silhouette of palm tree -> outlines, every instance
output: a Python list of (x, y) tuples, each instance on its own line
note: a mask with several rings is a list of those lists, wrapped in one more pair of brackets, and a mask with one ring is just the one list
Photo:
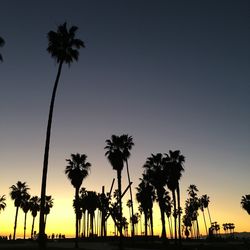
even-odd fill
[(159, 205), (161, 215), (162, 229), (161, 238), (166, 238), (165, 216), (165, 208), (164, 195), (166, 191), (164, 187), (166, 185), (168, 177), (167, 174), (165, 166), (165, 160), (162, 154), (160, 153), (155, 154), (157, 155), (151, 154), (151, 157), (148, 157), (146, 162), (143, 167), (145, 168), (144, 179), (148, 181), (155, 188), (157, 196), (157, 201)]
[[(106, 140), (107, 147), (106, 145), (105, 149), (107, 149), (107, 150), (105, 154), (107, 157), (113, 169), (117, 171), (118, 191), (119, 214), (119, 220), (118, 218), (119, 224), (119, 226), (120, 240), (122, 236), (122, 229), (121, 225), (122, 219), (122, 206), (121, 189), (122, 191), (121, 182), (121, 175), (124, 164), (124, 158), (123, 153), (121, 149), (122, 142), (120, 137), (115, 135), (111, 135), (111, 140)], [(120, 243), (121, 245), (121, 240)]]
[(50, 212), (50, 210), (53, 206), (53, 201), (52, 196), (46, 196), (45, 201), (45, 208), (44, 212), (45, 216), (45, 226), (46, 228), (47, 216)]
[(32, 222), (31, 237), (32, 238), (34, 238), (35, 234), (34, 236), (34, 227), (35, 219), (39, 210), (40, 210), (40, 200), (38, 196), (34, 196), (30, 198), (30, 210), (33, 218)]
[(177, 195), (178, 211), (181, 211), (180, 202), (180, 190), (179, 181), (181, 177), (184, 170), (183, 165), (185, 161), (185, 156), (181, 155), (179, 150), (173, 151), (170, 150), (168, 154), (164, 154), (166, 155), (165, 161), (166, 160), (168, 175), (167, 173), (168, 177), (167, 185), (169, 189), (172, 193), (174, 206), (174, 215), (175, 235), (175, 241), (177, 238), (177, 225), (176, 220), (178, 215), (179, 226), (178, 227), (178, 232), (180, 243), (181, 241), (181, 214), (177, 212), (176, 202), (176, 198), (175, 191)]
[(28, 192), (29, 189), (26, 183), (27, 182), (21, 182), (19, 181), (15, 184), (17, 185), (12, 185), (10, 188), (11, 191), (10, 192), (11, 199), (14, 200), (14, 204), (16, 208), (16, 212), (14, 226), (13, 240), (15, 240), (16, 234), (17, 220), (19, 207), (20, 207), (24, 199), (26, 199)]
[[(0, 39), (0, 47), (3, 47), (5, 44), (5, 42), (3, 38), (1, 36)], [(3, 58), (1, 53), (0, 56), (0, 61), (3, 61)]]
[(250, 194), (244, 196), (242, 196), (241, 203), (243, 209), (246, 210), (249, 215), (250, 215)]
[(24, 222), (24, 240), (26, 237), (26, 226), (27, 214), (30, 209), (30, 204), (29, 202), (30, 196), (28, 193), (25, 198), (24, 196), (24, 198), (21, 204), (21, 207), (25, 215)]
[(90, 216), (90, 235), (93, 236), (94, 234), (94, 217), (95, 211), (98, 207), (98, 201), (99, 203), (98, 197), (96, 193), (97, 192), (91, 191), (87, 191), (87, 194), (85, 200), (88, 213)]
[(71, 159), (65, 159), (68, 163), (67, 167), (66, 165), (65, 173), (73, 186), (75, 189), (75, 195), (76, 215), (76, 232), (75, 243), (75, 247), (78, 248), (78, 231), (79, 233), (78, 225), (79, 217), (78, 219), (80, 206), (79, 205), (79, 191), (82, 184), (83, 180), (84, 179), (88, 176), (91, 165), (90, 163), (85, 160), (87, 160), (87, 156), (85, 154), (81, 154), (77, 153), (78, 154), (71, 154)]
[(209, 199), (207, 195), (202, 195), (199, 200), (200, 204), (200, 208), (203, 214), (204, 223), (206, 231), (207, 237), (208, 235), (208, 231), (207, 226), (206, 219), (204, 211), (205, 208), (208, 208)]
[(70, 65), (74, 60), (77, 61), (79, 56), (79, 49), (84, 46), (84, 42), (79, 39), (75, 39), (75, 34), (78, 28), (75, 26), (73, 26), (68, 30), (66, 21), (63, 25), (59, 25), (56, 32), (54, 31), (49, 31), (47, 35), (48, 39), (48, 46), (47, 50), (56, 61), (59, 65), (57, 74), (53, 89), (50, 105), (49, 112), (47, 128), (46, 136), (44, 157), (43, 168), (42, 180), (41, 191), (41, 208), (40, 212), (39, 235), (39, 242), (41, 248), (45, 246), (45, 220), (44, 216), (46, 191), (46, 187), (48, 164), (49, 154), (51, 129), (53, 113), (55, 98), (59, 80), (61, 73), (63, 63)]
[(150, 217), (151, 223), (151, 233), (153, 236), (153, 226), (152, 211), (153, 203), (155, 199), (155, 192), (153, 187), (150, 183), (143, 179), (140, 179), (141, 181), (136, 189), (137, 190), (136, 197), (137, 200), (140, 205), (140, 207), (142, 210), (144, 214), (145, 229), (144, 230), (145, 236), (147, 236), (148, 235), (147, 230), (147, 225), (148, 217)]
[[(132, 136), (128, 136), (128, 134), (124, 134), (120, 137), (122, 142), (121, 144), (121, 148), (123, 155), (124, 160), (126, 165), (127, 174), (128, 178), (128, 183), (131, 183), (130, 174), (129, 172), (128, 159), (130, 156), (130, 151), (134, 145), (133, 139)], [(130, 185), (129, 189), (130, 193), (131, 207), (131, 218), (132, 228), (131, 235), (133, 238), (134, 234), (134, 224), (132, 218), (134, 214), (133, 200), (132, 189), (132, 185)]]
[(198, 211), (200, 207), (200, 200), (197, 196), (198, 189), (196, 185), (191, 184), (188, 188), (187, 190), (188, 194), (191, 197), (188, 200), (189, 209), (189, 213), (191, 216), (191, 220), (196, 222), (196, 229), (197, 227), (196, 235), (198, 239), (199, 237), (199, 232), (198, 215)]
[(206, 195), (202, 195), (202, 201), (204, 208), (206, 208), (208, 212), (210, 223), (211, 226), (212, 224), (212, 222), (209, 208), (210, 198), (209, 196), (205, 194)]

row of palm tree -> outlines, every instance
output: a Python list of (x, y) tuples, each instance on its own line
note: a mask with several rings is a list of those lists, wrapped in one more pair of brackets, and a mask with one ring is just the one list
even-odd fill
[[(40, 209), (40, 198), (37, 196), (31, 196), (29, 193), (29, 189), (28, 185), (24, 182), (19, 181), (15, 184), (17, 185), (12, 185), (10, 188), (10, 196), (11, 198), (14, 202), (14, 206), (16, 207), (16, 211), (14, 225), (13, 239), (15, 240), (16, 236), (17, 222), (19, 209), (21, 208), (23, 210), (24, 214), (24, 235), (23, 237), (25, 240), (26, 236), (26, 229), (27, 213), (30, 211), (33, 218), (32, 222), (31, 233), (31, 238), (35, 237), (34, 236), (34, 225), (36, 216)], [(46, 196), (45, 211), (45, 218), (50, 212), (51, 207), (52, 209), (53, 204), (53, 200), (51, 196)], [(5, 200), (6, 200), (5, 196), (2, 196), (0, 202), (2, 211), (5, 208), (6, 206)]]

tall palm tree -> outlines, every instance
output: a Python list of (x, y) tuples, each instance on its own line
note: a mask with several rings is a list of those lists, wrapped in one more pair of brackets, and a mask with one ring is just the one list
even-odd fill
[(53, 206), (53, 200), (52, 196), (47, 196), (46, 194), (45, 203), (45, 208), (44, 212), (45, 216), (45, 226), (46, 228), (47, 216), (50, 212), (50, 210)]
[[(165, 161), (166, 160), (168, 175), (168, 180), (167, 185), (168, 187), (172, 192), (174, 207), (174, 214), (175, 234), (175, 241), (177, 238), (177, 234), (176, 225), (177, 227), (176, 220), (178, 215), (178, 220), (179, 224), (178, 225), (178, 232), (180, 243), (181, 241), (181, 213), (176, 211), (181, 211), (180, 200), (180, 189), (179, 182), (181, 177), (184, 170), (184, 166), (183, 165), (185, 161), (185, 157), (181, 154), (179, 150), (171, 151), (170, 149), (168, 154), (164, 154), (166, 155)], [(177, 204), (178, 208), (177, 210), (176, 203), (176, 197), (177, 195)], [(175, 197), (175, 193), (176, 191), (176, 196)]]
[(25, 196), (21, 204), (21, 207), (25, 215), (24, 222), (24, 240), (26, 237), (26, 228), (27, 214), (30, 209), (30, 204), (29, 202), (30, 196), (27, 192), (26, 198)]
[(249, 215), (250, 215), (250, 194), (244, 196), (242, 196), (241, 203), (243, 209), (246, 210)]
[(141, 181), (136, 189), (137, 190), (136, 197), (137, 200), (140, 205), (139, 210), (142, 210), (144, 214), (144, 220), (145, 224), (144, 235), (146, 236), (148, 235), (147, 231), (147, 227), (148, 217), (150, 217), (151, 223), (151, 233), (153, 236), (153, 222), (152, 211), (153, 203), (155, 199), (155, 192), (153, 187), (150, 183), (143, 179), (140, 179)]
[(201, 197), (204, 208), (206, 208), (208, 213), (210, 222), (210, 227), (212, 224), (212, 222), (209, 208), (210, 198), (206, 193), (205, 195), (201, 195), (203, 196)]
[(164, 187), (167, 183), (168, 176), (166, 175), (167, 173), (165, 167), (165, 160), (162, 154), (161, 153), (157, 153), (156, 155), (152, 154), (150, 155), (152, 156), (148, 157), (146, 162), (143, 167), (145, 168), (144, 179), (148, 181), (155, 188), (157, 196), (157, 201), (159, 205), (161, 217), (162, 227), (162, 231), (161, 236), (162, 238), (166, 238), (165, 214), (165, 208), (164, 195), (166, 191)]
[(205, 214), (204, 212), (205, 206), (208, 207), (207, 199), (207, 195), (202, 195), (199, 200), (200, 206), (200, 208), (203, 214), (203, 218), (206, 231), (207, 237), (208, 235), (208, 230), (206, 220)]
[(19, 181), (15, 184), (17, 185), (12, 185), (10, 188), (11, 191), (10, 192), (11, 199), (14, 200), (14, 204), (16, 208), (16, 212), (14, 226), (13, 240), (15, 240), (16, 234), (17, 220), (19, 207), (20, 207), (24, 199), (26, 199), (28, 192), (29, 189), (26, 183), (27, 182), (21, 182)]
[(75, 243), (75, 247), (78, 248), (78, 235), (79, 231), (78, 226), (79, 218), (78, 220), (80, 206), (79, 205), (79, 191), (82, 184), (83, 180), (84, 179), (88, 176), (91, 165), (87, 160), (87, 156), (84, 154), (75, 153), (77, 154), (71, 154), (71, 159), (65, 159), (68, 163), (67, 167), (66, 165), (65, 173), (73, 186), (75, 189), (75, 195), (76, 215), (76, 226)]
[(32, 225), (31, 234), (31, 238), (34, 238), (34, 229), (35, 219), (39, 210), (40, 210), (40, 198), (38, 196), (34, 196), (30, 198), (30, 210), (33, 218)]
[[(120, 240), (122, 236), (122, 210), (122, 202), (121, 191), (122, 189), (121, 184), (122, 172), (124, 164), (124, 158), (123, 153), (121, 149), (121, 142), (122, 142), (119, 136), (113, 135), (112, 135), (110, 140), (106, 140), (107, 147), (106, 145), (105, 149), (107, 149), (107, 150), (105, 154), (107, 157), (113, 169), (117, 171), (118, 191), (119, 214), (119, 226)], [(121, 245), (121, 240), (120, 243)]]
[[(0, 47), (3, 47), (5, 43), (4, 39), (1, 37), (0, 38)], [(0, 61), (3, 61), (3, 58), (1, 53), (0, 56)]]
[(0, 212), (5, 209), (6, 205), (6, 197), (7, 196), (3, 195), (1, 196), (0, 197)]
[[(122, 143), (121, 142), (121, 147), (123, 155), (124, 160), (126, 165), (127, 174), (128, 178), (128, 183), (130, 184), (131, 182), (130, 176), (128, 162), (128, 158), (131, 156), (130, 151), (134, 145), (133, 138), (127, 134), (124, 134), (120, 136)], [(132, 228), (131, 235), (133, 238), (134, 234), (134, 224), (132, 218), (134, 214), (133, 198), (132, 191), (132, 185), (129, 186), (130, 197), (131, 203), (131, 218)]]
[(46, 136), (44, 156), (43, 169), (41, 191), (41, 209), (40, 213), (39, 234), (39, 240), (41, 248), (45, 245), (45, 219), (44, 217), (46, 190), (47, 175), (49, 154), (50, 142), (51, 129), (53, 113), (55, 98), (63, 63), (70, 65), (73, 61), (77, 61), (79, 56), (79, 49), (84, 46), (84, 42), (79, 39), (75, 39), (75, 35), (78, 28), (76, 26), (72, 26), (68, 30), (66, 21), (63, 25), (59, 25), (56, 32), (54, 31), (49, 31), (47, 35), (48, 39), (48, 46), (47, 50), (50, 55), (55, 59), (58, 64), (58, 70), (53, 90), (50, 104), (48, 120)]

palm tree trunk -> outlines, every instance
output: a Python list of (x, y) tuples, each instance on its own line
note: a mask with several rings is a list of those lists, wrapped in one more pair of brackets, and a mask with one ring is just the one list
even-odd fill
[(119, 232), (120, 236), (119, 247), (121, 250), (122, 246), (122, 237), (123, 239), (122, 230), (122, 194), (121, 189), (122, 191), (121, 182), (121, 170), (117, 170), (118, 187), (119, 199), (119, 204), (120, 208), (119, 215)]
[(177, 243), (177, 221), (176, 214), (177, 216), (176, 203), (176, 199), (175, 192), (173, 189), (172, 193), (174, 206), (174, 228), (175, 232), (174, 230), (175, 236), (175, 243)]
[(210, 223), (210, 227), (212, 224), (212, 222), (210, 214), (209, 207), (207, 205), (207, 209), (209, 217)]
[(172, 224), (171, 219), (169, 216), (168, 218), (169, 230), (170, 234), (170, 238), (173, 239), (172, 228)]
[(31, 232), (31, 236), (32, 240), (33, 238), (34, 234), (33, 236), (34, 232), (34, 227), (35, 217), (33, 215), (32, 227)]
[(75, 188), (75, 193), (76, 209), (76, 220), (75, 227), (76, 225), (75, 238), (75, 248), (76, 248), (80, 247), (78, 245), (78, 238), (79, 228), (78, 230), (79, 221), (78, 217), (79, 213), (79, 188), (77, 188), (79, 187)]
[[(130, 185), (129, 188), (130, 193), (131, 207), (131, 218), (133, 218), (134, 215), (133, 200), (132, 192), (132, 188), (131, 186), (133, 185)], [(129, 185), (131, 183), (129, 171), (128, 162), (126, 158), (126, 165), (127, 171), (128, 181)], [(134, 223), (133, 219), (132, 220), (132, 227), (131, 236), (134, 237)]]
[(144, 215), (145, 227), (144, 232), (145, 230), (144, 234), (147, 238), (148, 233), (147, 235), (147, 219), (148, 215), (147, 212), (144, 211)]
[(45, 146), (44, 158), (43, 165), (43, 173), (42, 177), (41, 194), (40, 212), (39, 231), (39, 244), (40, 248), (44, 248), (46, 243), (45, 227), (44, 218), (45, 206), (46, 186), (47, 179), (48, 163), (49, 155), (50, 141), (51, 129), (53, 114), (54, 105), (56, 94), (58, 84), (60, 76), (63, 63), (63, 59), (59, 64), (58, 70), (53, 90), (50, 104), (48, 121), (47, 128)]
[(17, 205), (16, 210), (16, 212), (14, 226), (13, 240), (15, 240), (16, 236), (16, 231), (17, 223), (18, 211), (19, 207)]
[(159, 203), (160, 212), (161, 216), (162, 230), (161, 238), (162, 236), (162, 238), (166, 238), (166, 234), (165, 221), (165, 215), (164, 211), (163, 198), (163, 190), (159, 190), (158, 192), (157, 190), (157, 194)]
[(199, 239), (199, 233), (200, 235), (199, 230), (198, 218), (196, 218), (197, 232), (197, 239)]
[(153, 211), (151, 207), (149, 210), (149, 218), (150, 222), (151, 236), (155, 235), (154, 234), (153, 225)]
[(178, 208), (178, 223), (179, 221), (178, 226), (179, 243), (181, 244), (181, 213), (180, 198), (180, 192), (179, 181), (178, 183), (177, 188), (177, 192)]
[(26, 237), (26, 223), (27, 213), (25, 213), (24, 224), (24, 240)]
[(208, 236), (208, 233), (206, 221), (204, 211), (204, 209), (202, 210), (204, 223), (206, 231), (206, 235)]

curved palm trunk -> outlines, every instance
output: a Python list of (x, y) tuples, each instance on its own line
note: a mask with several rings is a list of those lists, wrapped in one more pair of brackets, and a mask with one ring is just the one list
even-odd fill
[(75, 193), (76, 209), (76, 220), (75, 224), (76, 228), (75, 235), (75, 248), (76, 248), (80, 247), (78, 245), (78, 241), (79, 227), (78, 229), (79, 223), (79, 218), (78, 220), (79, 212), (79, 188), (75, 188)]
[(49, 155), (50, 141), (51, 129), (53, 113), (54, 105), (56, 94), (58, 84), (60, 76), (63, 63), (63, 61), (62, 60), (59, 64), (58, 70), (53, 90), (50, 104), (48, 121), (47, 128), (45, 146), (44, 158), (43, 167), (42, 183), (41, 188), (41, 195), (40, 212), (39, 233), (39, 245), (44, 248), (46, 239), (45, 231), (44, 214), (45, 206), (46, 186), (47, 177), (48, 163)]
[(177, 187), (177, 192), (178, 208), (178, 223), (179, 221), (178, 225), (178, 229), (179, 241), (181, 245), (181, 215), (180, 210), (181, 212), (180, 199), (180, 192), (179, 181)]
[(16, 231), (17, 223), (18, 211), (19, 207), (17, 205), (16, 210), (16, 212), (14, 226), (13, 240), (15, 240), (16, 236)]
[[(131, 206), (131, 218), (133, 218), (134, 214), (133, 203), (132, 188), (131, 186), (132, 186), (131, 184), (129, 187), (130, 194)], [(128, 179), (128, 183), (131, 183), (129, 171), (128, 162), (126, 158), (126, 166)], [(135, 231), (134, 227), (134, 223), (133, 219), (131, 220), (132, 224), (132, 227), (131, 236), (134, 237), (134, 229)]]
[(25, 213), (24, 224), (24, 239), (26, 239), (26, 222), (27, 216), (27, 212)]

